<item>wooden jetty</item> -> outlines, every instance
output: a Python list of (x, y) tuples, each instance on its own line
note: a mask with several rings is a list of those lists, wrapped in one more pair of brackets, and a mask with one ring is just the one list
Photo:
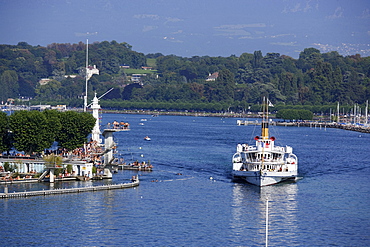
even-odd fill
[(5, 198), (17, 198), (21, 197), (42, 196), (50, 195), (63, 194), (73, 193), (92, 192), (106, 190), (129, 188), (135, 187), (139, 185), (139, 180), (136, 176), (136, 180), (130, 183), (113, 184), (109, 185), (94, 186), (84, 187), (74, 188), (54, 189), (50, 190), (34, 191), (29, 191), (8, 193), (6, 188), (4, 192), (5, 193), (0, 193), (0, 198), (4, 199)]

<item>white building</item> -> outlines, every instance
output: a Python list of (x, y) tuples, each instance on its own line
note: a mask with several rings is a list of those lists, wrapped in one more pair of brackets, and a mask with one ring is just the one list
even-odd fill
[(94, 74), (99, 75), (99, 71), (96, 67), (96, 65), (92, 66), (88, 66), (87, 69), (87, 79), (89, 80)]

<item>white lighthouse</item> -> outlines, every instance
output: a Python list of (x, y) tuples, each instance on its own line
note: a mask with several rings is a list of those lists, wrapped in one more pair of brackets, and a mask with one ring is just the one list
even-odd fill
[(100, 134), (101, 134), (100, 130), (99, 111), (101, 108), (99, 104), (99, 99), (114, 89), (112, 88), (104, 94), (98, 98), (97, 99), (96, 92), (91, 104), (91, 108), (93, 112), (93, 116), (96, 120), (95, 125), (92, 131), (92, 139), (94, 142), (95, 140), (98, 145), (104, 146), (104, 165), (107, 165), (113, 162), (114, 158), (113, 154), (115, 149), (116, 144), (113, 139), (113, 132), (127, 131), (130, 129), (121, 127), (117, 128), (113, 128), (103, 129), (103, 131), (102, 135), (104, 139), (104, 144), (102, 144), (102, 139), (100, 139)]
[(97, 144), (99, 144), (103, 141), (100, 138), (100, 131), (99, 114), (99, 109), (101, 108), (99, 104), (99, 100), (96, 95), (96, 92), (95, 95), (92, 101), (91, 109), (93, 110), (93, 116), (96, 120), (95, 125), (92, 131), (92, 139), (94, 142), (95, 140)]

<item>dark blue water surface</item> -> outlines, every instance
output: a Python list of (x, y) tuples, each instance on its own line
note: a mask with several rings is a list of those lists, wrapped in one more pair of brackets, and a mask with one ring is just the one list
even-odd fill
[[(174, 116), (163, 116), (155, 117), (140, 115), (104, 114), (102, 124), (115, 120), (129, 122), (132, 131), (115, 133), (115, 140), (118, 145), (119, 157), (128, 162), (132, 160), (149, 161), (155, 166), (153, 172), (139, 172), (141, 183), (137, 188), (76, 194), (0, 200), (1, 224), (1, 246), (265, 246), (265, 220), (266, 200), (269, 199), (269, 246), (370, 246), (370, 135), (337, 129), (282, 127), (270, 127), (270, 134), (276, 136), (278, 145), (290, 145), (299, 159), (299, 171), (301, 179), (295, 183), (288, 183), (260, 188), (243, 183), (236, 183), (231, 180), (231, 158), (238, 143), (250, 142), (253, 137), (260, 134), (260, 126), (236, 126), (236, 119)], [(128, 181), (136, 171), (120, 171), (111, 179), (99, 183), (118, 183)], [(50, 188), (49, 184), (9, 185), (9, 191), (15, 191)], [(95, 185), (99, 182), (71, 182), (54, 184), (56, 188)], [(152, 141), (142, 140), (147, 135), (151, 137)]]

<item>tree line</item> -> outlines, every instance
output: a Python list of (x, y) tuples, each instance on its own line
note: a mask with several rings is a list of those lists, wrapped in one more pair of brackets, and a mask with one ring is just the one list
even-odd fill
[(281, 109), (283, 110), (279, 110), (276, 115), (276, 118), (287, 120), (312, 120), (313, 118), (313, 114), (311, 111), (307, 110), (289, 109)]
[(72, 111), (60, 112), (53, 110), (47, 110), (42, 112), (38, 111), (17, 111), (10, 115), (0, 111), (0, 135), (1, 133), (0, 148), (1, 152), (7, 151), (8, 152), (13, 149), (20, 151), (23, 151), (27, 154), (39, 153), (52, 147), (52, 145), (56, 142), (59, 148), (60, 148), (70, 151), (83, 146), (83, 144), (87, 142), (87, 138), (95, 124), (95, 118), (89, 113), (84, 112), (80, 113)]
[[(276, 53), (268, 53), (264, 55), (259, 51), (226, 57), (195, 56), (188, 58), (158, 53), (146, 55), (133, 51), (130, 44), (104, 41), (89, 44), (89, 64), (96, 65), (100, 71), (100, 75), (93, 75), (88, 83), (88, 96), (96, 92), (100, 95), (112, 88), (111, 92), (104, 97), (104, 104), (112, 108), (124, 105), (133, 107), (141, 104), (151, 108), (155, 105), (159, 108), (164, 107), (174, 109), (196, 110), (201, 109), (244, 111), (250, 106), (259, 105), (262, 97), (267, 96), (275, 105), (301, 105), (306, 107), (332, 105), (338, 102), (342, 105), (364, 104), (370, 97), (370, 57), (363, 57), (359, 55), (343, 56), (335, 51), (323, 53), (314, 48), (306, 48), (300, 54), (298, 59)], [(0, 93), (0, 100), (5, 101), (9, 98), (22, 96), (31, 97), (37, 102), (64, 104), (71, 106), (82, 106), (85, 85), (84, 72), (86, 53), (86, 45), (81, 42), (77, 44), (51, 44), (46, 47), (29, 45), (25, 42), (21, 42), (16, 45), (0, 45), (0, 85), (3, 89)], [(132, 68), (140, 68), (148, 65), (147, 60), (154, 61), (153, 69), (157, 71), (142, 77), (141, 83), (133, 83), (121, 65), (128, 65)], [(214, 81), (206, 81), (207, 76), (218, 71), (218, 78)], [(50, 78), (49, 82), (45, 84), (38, 83), (41, 78)], [(198, 108), (186, 108), (196, 106)]]

